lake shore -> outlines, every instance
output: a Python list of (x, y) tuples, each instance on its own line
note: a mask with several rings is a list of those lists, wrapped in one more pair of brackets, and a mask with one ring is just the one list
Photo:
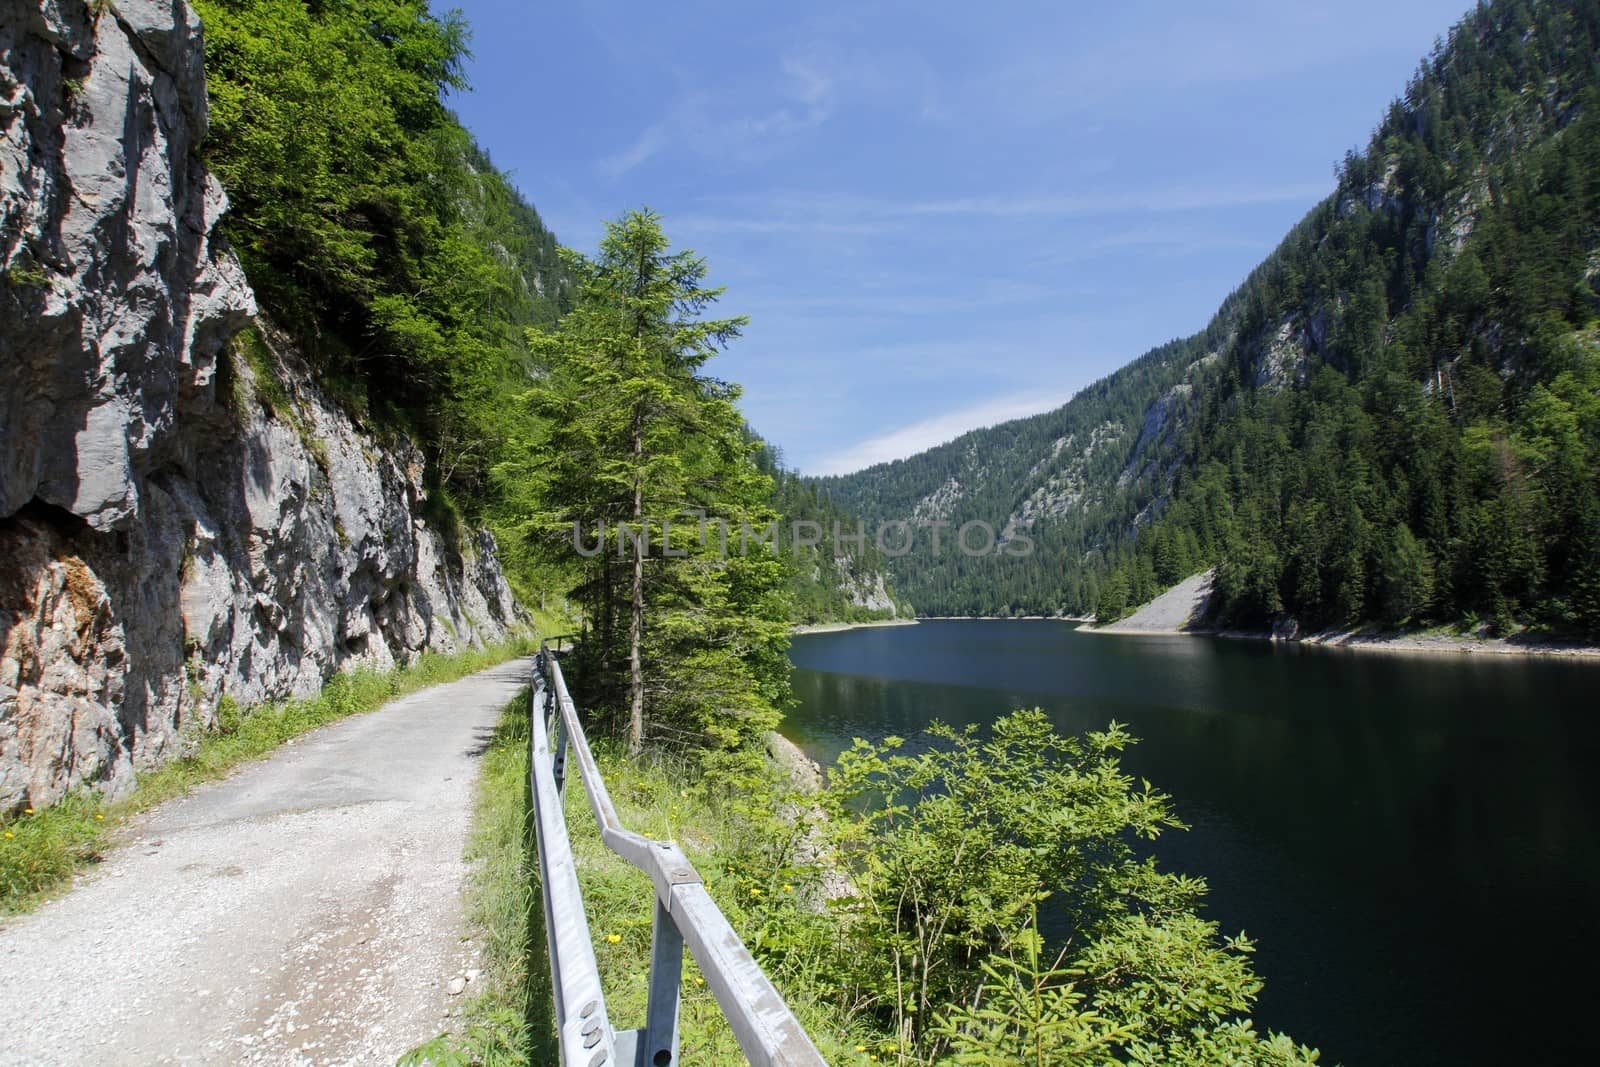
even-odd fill
[[(1204, 634), (1238, 640), (1261, 640), (1365, 651), (1414, 654), (1556, 656), (1582, 658), (1600, 658), (1600, 647), (1517, 635), (1497, 637), (1431, 632), (1389, 632), (1362, 630), (1322, 632), (1290, 638), (1276, 636), (1269, 632), (1222, 630), (1184, 631), (1189, 634)], [(1100, 632), (1087, 626), (1085, 632)]]
[(835, 632), (858, 629), (914, 625), (921, 620), (913, 619), (892, 619), (853, 623), (845, 622), (794, 625), (790, 630), (791, 635), (798, 635)]
[(1213, 636), (1241, 640), (1261, 640), (1365, 651), (1418, 654), (1455, 655), (1477, 654), (1538, 656), (1600, 657), (1600, 647), (1518, 634), (1503, 637), (1444, 631), (1386, 631), (1367, 628), (1286, 634), (1279, 631), (1241, 631), (1210, 626), (1202, 622), (1208, 615), (1213, 572), (1207, 571), (1184, 580), (1118, 622), (1104, 626), (1085, 625), (1080, 628), (1083, 633), (1125, 636)]
[(1032, 615), (984, 616), (976, 615), (919, 616), (917, 621), (968, 621), (1013, 620), (1051, 621), (1073, 623), (1086, 623), (1092, 621), (1092, 616), (1048, 615), (1034, 614)]
[(1084, 634), (1142, 637), (1218, 637), (1231, 640), (1264, 641), (1373, 652), (1438, 655), (1491, 655), (1560, 657), (1600, 659), (1600, 647), (1515, 634), (1504, 638), (1461, 633), (1418, 631), (1331, 630), (1288, 637), (1268, 631), (1232, 630), (1201, 625), (1191, 626), (1146, 624), (1128, 625), (1134, 616), (1106, 626), (1095, 626), (1089, 618), (1058, 616), (966, 616), (935, 616), (856, 623), (835, 623), (802, 625), (791, 628), (791, 635), (826, 633), (869, 628), (913, 625), (925, 621), (1009, 621), (1015, 619), (1062, 622), (1076, 625)]

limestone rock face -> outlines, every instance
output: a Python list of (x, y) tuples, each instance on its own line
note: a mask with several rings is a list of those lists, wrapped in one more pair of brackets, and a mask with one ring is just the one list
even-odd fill
[(847, 557), (836, 557), (835, 563), (841, 577), (842, 587), (853, 606), (876, 612), (887, 612), (894, 618), (898, 609), (886, 586), (883, 574), (877, 570), (856, 574), (851, 567), (851, 560)]
[(227, 199), (197, 153), (207, 122), (200, 23), (182, 0), (121, 0), (104, 6), (72, 0), (0, 0), (0, 812), (48, 804), (79, 783), (124, 790), (138, 771), (171, 757), (212, 715), (224, 692), (244, 704), (313, 692), (336, 670), (355, 664), (387, 667), (421, 653), (496, 639), (517, 623), (518, 611), (487, 534), (446, 539), (423, 522), (422, 456), (403, 439), (378, 446), (318, 392), (290, 347), (263, 324), (251, 337), (277, 382), (270, 407), (235, 339), (256, 314), (255, 299), (238, 264), (214, 231)]

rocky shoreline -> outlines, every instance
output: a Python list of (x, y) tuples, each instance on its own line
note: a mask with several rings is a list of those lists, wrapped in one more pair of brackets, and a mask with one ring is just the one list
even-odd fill
[(921, 620), (914, 619), (893, 619), (854, 623), (842, 622), (835, 623), (801, 624), (791, 627), (790, 635), (797, 635), (836, 632), (858, 629), (914, 625)]
[(1211, 636), (1242, 640), (1259, 640), (1353, 650), (1419, 654), (1467, 655), (1471, 654), (1600, 657), (1600, 647), (1523, 635), (1493, 636), (1483, 633), (1358, 629), (1303, 633), (1292, 620), (1263, 631), (1226, 629), (1205, 623), (1209, 614), (1212, 572), (1207, 571), (1179, 583), (1122, 620), (1106, 626), (1081, 626), (1084, 633), (1129, 636)]
[(1499, 637), (1427, 632), (1325, 631), (1307, 635), (1286, 636), (1282, 633), (1227, 630), (1196, 630), (1183, 633), (1208, 635), (1241, 640), (1261, 640), (1355, 650), (1413, 654), (1559, 656), (1580, 658), (1600, 657), (1600, 647), (1518, 636)]

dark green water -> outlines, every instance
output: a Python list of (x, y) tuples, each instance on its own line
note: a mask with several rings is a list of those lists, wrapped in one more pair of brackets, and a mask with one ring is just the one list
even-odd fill
[(854, 737), (917, 736), (928, 722), (984, 723), (1015, 707), (1042, 706), (1063, 731), (1079, 732), (1118, 719), (1142, 739), (1125, 764), (1171, 795), (1190, 832), (1168, 834), (1154, 848), (1164, 864), (1210, 880), (1209, 912), (1228, 932), (1243, 929), (1258, 941), (1257, 967), (1267, 984), (1254, 1018), (1322, 1049), (1329, 1064), (1585, 1064), (1600, 1061), (1600, 914), (1600, 663), (1482, 656), (1421, 656), (1289, 647), (1208, 638), (1091, 636), (1048, 621), (954, 621), (796, 637), (791, 654), (798, 704), (784, 731), (824, 765)]

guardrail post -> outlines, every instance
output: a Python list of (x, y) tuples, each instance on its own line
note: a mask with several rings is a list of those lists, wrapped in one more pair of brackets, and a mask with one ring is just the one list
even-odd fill
[(558, 708), (556, 696), (550, 681), (552, 676), (546, 657), (549, 653), (547, 649), (538, 656), (538, 665), (546, 684), (545, 709), (547, 728), (551, 741), (552, 771), (558, 797), (564, 800), (565, 770), (569, 744), (566, 730)]
[(656, 897), (652, 939), (652, 957), (649, 984), (647, 1015), (638, 1067), (667, 1067), (678, 1064), (680, 1001), (684, 940), (666, 906)]
[(558, 797), (564, 801), (566, 755), (569, 747), (567, 735), (559, 716), (555, 716), (553, 723), (554, 727), (552, 743), (552, 771)]

